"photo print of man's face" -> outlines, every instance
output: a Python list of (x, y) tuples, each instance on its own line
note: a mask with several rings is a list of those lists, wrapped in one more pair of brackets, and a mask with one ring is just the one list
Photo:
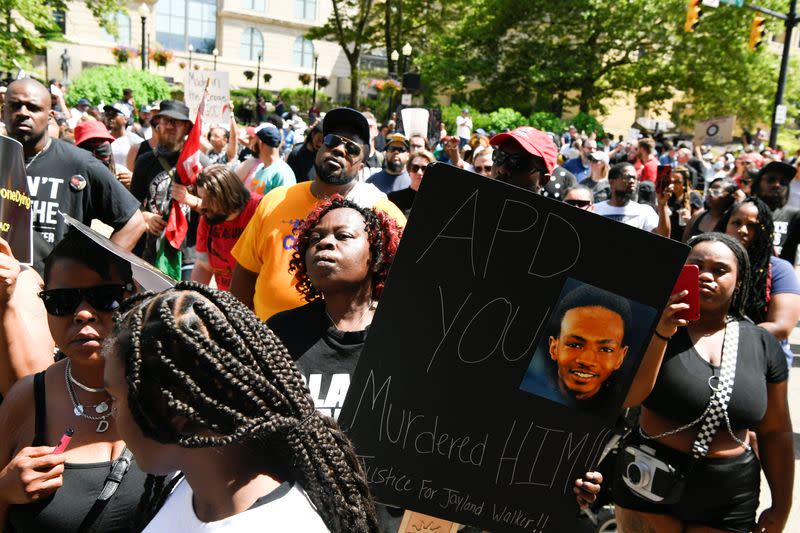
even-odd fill
[(625, 321), (620, 314), (605, 307), (596, 305), (577, 307), (567, 310), (562, 318), (558, 337), (551, 336), (549, 340), (549, 351), (551, 359), (557, 364), (559, 382), (565, 388), (578, 400), (590, 399), (596, 395), (613, 372), (620, 368), (628, 351), (628, 346), (623, 345), (625, 333)]

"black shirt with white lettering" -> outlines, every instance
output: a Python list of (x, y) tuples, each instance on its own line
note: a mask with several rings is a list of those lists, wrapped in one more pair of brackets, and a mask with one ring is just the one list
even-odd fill
[(34, 251), (34, 267), (41, 275), (44, 259), (66, 233), (66, 226), (57, 212), (61, 211), (88, 225), (96, 218), (116, 230), (122, 229), (138, 208), (138, 202), (104, 165), (89, 152), (57, 139), (51, 139), (49, 147), (27, 162), (27, 180), (32, 199), (32, 207)]

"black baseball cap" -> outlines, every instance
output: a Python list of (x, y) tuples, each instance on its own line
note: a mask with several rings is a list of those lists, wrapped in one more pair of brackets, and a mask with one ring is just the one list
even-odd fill
[(323, 120), (322, 126), (323, 134), (326, 135), (330, 133), (337, 134), (347, 132), (348, 136), (355, 137), (351, 139), (367, 146), (370, 141), (370, 131), (368, 122), (365, 116), (360, 112), (354, 109), (346, 107), (340, 107), (328, 111)]
[(776, 173), (790, 180), (794, 178), (796, 171), (795, 167), (786, 163), (778, 161), (772, 161), (760, 169), (757, 176), (759, 179), (765, 174), (769, 172), (772, 173)]

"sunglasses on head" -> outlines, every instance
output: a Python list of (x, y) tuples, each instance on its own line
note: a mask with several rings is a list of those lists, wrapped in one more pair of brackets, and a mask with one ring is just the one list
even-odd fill
[(504, 166), (512, 171), (523, 171), (530, 172), (537, 169), (535, 168), (533, 158), (530, 156), (523, 154), (509, 154), (500, 149), (495, 149), (493, 152), (492, 157), (494, 164), (498, 166)]
[(414, 172), (424, 173), (427, 167), (427, 165), (422, 165), (412, 164), (410, 167), (411, 171)]
[(565, 199), (564, 202), (572, 206), (580, 208), (584, 208), (589, 206), (590, 204), (591, 206), (591, 201), (587, 200), (571, 199)]
[(127, 292), (133, 292), (134, 287), (131, 283), (123, 284), (108, 284), (85, 288), (66, 288), (43, 290), (38, 295), (43, 301), (46, 311), (50, 314), (56, 316), (72, 315), (84, 300), (90, 304), (96, 311), (111, 312), (119, 308)]
[(323, 139), (323, 143), (327, 148), (332, 149), (337, 147), (343, 144), (346, 152), (350, 157), (355, 158), (361, 154), (361, 148), (359, 144), (347, 138), (333, 134), (326, 134)]

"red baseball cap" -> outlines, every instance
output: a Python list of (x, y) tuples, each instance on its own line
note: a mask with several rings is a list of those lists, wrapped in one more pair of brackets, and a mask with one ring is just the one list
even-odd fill
[(548, 134), (532, 127), (526, 126), (521, 126), (509, 132), (498, 134), (491, 138), (490, 143), (494, 146), (498, 146), (508, 139), (513, 139), (527, 152), (532, 155), (540, 157), (544, 160), (548, 173), (552, 173), (553, 169), (557, 166), (558, 152), (557, 148)]
[(115, 139), (109, 132), (103, 122), (97, 120), (81, 121), (76, 126), (74, 130), (74, 141), (75, 145), (80, 145), (86, 140), (98, 138), (113, 142)]

